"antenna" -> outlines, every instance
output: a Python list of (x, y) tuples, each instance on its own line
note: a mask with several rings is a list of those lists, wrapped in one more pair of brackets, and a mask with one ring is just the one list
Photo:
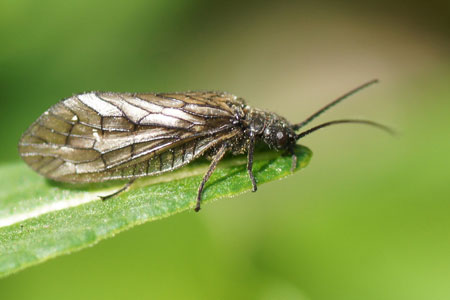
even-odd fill
[(379, 123), (367, 120), (357, 120), (345, 119), (341, 120), (336, 120), (323, 123), (305, 131), (304, 131), (294, 137), (298, 140), (303, 137), (310, 134), (315, 131), (328, 126), (333, 125), (344, 123), (355, 123), (364, 124), (376, 127), (385, 131), (391, 134), (391, 135), (395, 135), (395, 131), (390, 128), (386, 126)]
[(297, 124), (294, 124), (293, 127), (294, 130), (297, 130), (303, 127), (312, 121), (320, 115), (329, 109), (348, 97), (365, 88), (375, 83), (379, 82), (378, 79), (374, 79), (348, 92), (335, 100), (328, 104), (312, 115), (302, 122)]

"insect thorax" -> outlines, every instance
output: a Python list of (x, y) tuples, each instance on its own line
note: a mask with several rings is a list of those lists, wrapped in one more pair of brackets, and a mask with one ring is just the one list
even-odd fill
[(230, 105), (235, 113), (235, 118), (234, 122), (238, 124), (243, 133), (241, 136), (236, 136), (233, 142), (233, 153), (244, 153), (247, 148), (250, 136), (254, 136), (257, 141), (262, 141), (272, 148), (279, 150), (283, 150), (288, 149), (294, 146), (296, 142), (295, 137), (295, 133), (290, 123), (284, 118), (274, 113), (263, 111), (246, 105), (244, 100), (239, 98)]

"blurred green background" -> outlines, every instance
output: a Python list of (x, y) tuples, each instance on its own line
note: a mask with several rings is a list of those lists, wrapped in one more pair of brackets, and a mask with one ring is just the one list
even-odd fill
[(301, 140), (315, 152), (310, 167), (282, 181), (261, 186), (259, 192), (209, 204), (198, 214), (188, 212), (132, 229), (89, 249), (55, 259), (0, 280), (0, 299), (231, 299), (450, 299), (450, 5), (444, 0), (401, 2), (323, 1), (319, 2), (168, 0), (90, 1), (62, 1), (0, 0), (0, 7), (0, 162), (19, 160), (16, 145), (21, 133), (49, 106), (74, 93), (93, 90), (124, 92), (150, 91), (225, 90), (244, 97), (252, 105), (279, 113), (297, 123), (337, 96), (372, 78), (381, 78), (381, 83), (354, 96), (322, 117), (321, 121), (340, 118), (357, 117), (380, 121), (397, 129), (401, 133), (396, 139), (365, 126), (342, 125), (327, 129)]

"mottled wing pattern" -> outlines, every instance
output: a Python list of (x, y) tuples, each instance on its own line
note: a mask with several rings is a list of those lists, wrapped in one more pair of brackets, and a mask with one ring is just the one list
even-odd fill
[(43, 176), (59, 181), (72, 182), (95, 182), (114, 179), (137, 177), (157, 174), (183, 166), (201, 155), (207, 150), (224, 140), (239, 134), (239, 130), (233, 130), (232, 120), (234, 113), (228, 104), (236, 99), (234, 95), (212, 92), (201, 92), (154, 94), (134, 94), (96, 93), (92, 92), (73, 96), (54, 105), (34, 122), (21, 138), (19, 145), (19, 152), (26, 163)]

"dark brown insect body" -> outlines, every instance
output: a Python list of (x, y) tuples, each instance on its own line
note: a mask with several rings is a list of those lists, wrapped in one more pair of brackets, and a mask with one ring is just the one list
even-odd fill
[(256, 182), (252, 172), (253, 154), (254, 146), (257, 141), (263, 141), (271, 148), (287, 151), (293, 155), (293, 168), (297, 160), (293, 151), (297, 139), (317, 129), (335, 123), (346, 122), (373, 123), (368, 121), (346, 120), (335, 121), (323, 124), (301, 134), (295, 132), (325, 110), (355, 91), (354, 90), (324, 108), (302, 123), (293, 125), (278, 115), (249, 107), (242, 99), (230, 94), (219, 92), (201, 92), (145, 94), (87, 93), (71, 97), (56, 104), (38, 118), (23, 135), (19, 143), (19, 151), (24, 161), (40, 174), (57, 181), (80, 183), (129, 178), (130, 182), (113, 196), (126, 188), (138, 177), (154, 175), (173, 170), (183, 166), (203, 155), (212, 158), (212, 162), (200, 185), (197, 198), (196, 211), (200, 209), (201, 196), (205, 184), (213, 172), (217, 164), (228, 151), (234, 154), (248, 153), (248, 172), (253, 184), (253, 190), (256, 191)]

